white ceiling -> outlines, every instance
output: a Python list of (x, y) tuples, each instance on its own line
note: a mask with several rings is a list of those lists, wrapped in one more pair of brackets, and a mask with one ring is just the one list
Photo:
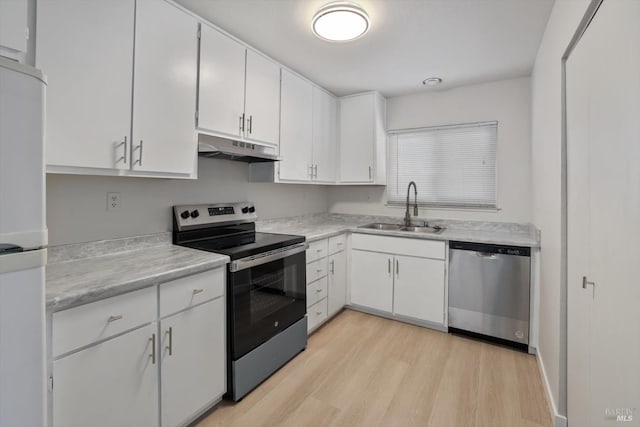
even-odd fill
[(343, 95), (369, 90), (380, 90), (386, 97), (433, 89), (421, 85), (423, 79), (433, 76), (441, 77), (445, 82), (435, 90), (482, 82), (529, 75), (553, 4), (553, 0), (357, 0), (358, 4), (366, 9), (371, 19), (371, 28), (368, 34), (356, 41), (344, 43), (331, 43), (320, 40), (311, 31), (311, 20), (316, 10), (332, 0), (177, 0), (181, 4), (251, 45), (338, 95)]

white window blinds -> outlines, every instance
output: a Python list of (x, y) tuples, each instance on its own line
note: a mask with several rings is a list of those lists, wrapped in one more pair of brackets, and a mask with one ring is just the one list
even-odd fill
[(496, 160), (497, 140), (497, 122), (482, 123), (436, 127), (407, 131), (400, 131), (390, 134), (389, 161), (387, 192), (389, 203), (405, 203), (407, 188), (410, 181), (415, 181), (418, 189), (418, 203), (442, 207), (462, 207), (497, 208), (497, 164)]

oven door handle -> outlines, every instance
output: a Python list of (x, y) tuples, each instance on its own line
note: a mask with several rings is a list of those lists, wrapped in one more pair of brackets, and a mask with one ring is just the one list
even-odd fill
[(229, 266), (229, 271), (233, 273), (239, 271), (288, 257), (302, 252), (306, 250), (306, 243), (301, 243), (258, 255), (239, 259), (231, 262)]

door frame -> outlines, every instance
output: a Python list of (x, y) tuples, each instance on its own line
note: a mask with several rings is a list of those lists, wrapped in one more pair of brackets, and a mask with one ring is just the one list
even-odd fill
[(561, 357), (559, 369), (560, 376), (559, 387), (559, 398), (558, 407), (565, 409), (567, 423), (570, 425), (568, 410), (568, 366), (569, 355), (568, 350), (568, 324), (569, 320), (568, 311), (568, 224), (568, 175), (567, 171), (568, 161), (567, 132), (567, 60), (587, 29), (604, 0), (591, 0), (577, 28), (561, 58), (561, 189), (561, 279), (560, 288), (561, 292), (560, 337), (560, 351)]

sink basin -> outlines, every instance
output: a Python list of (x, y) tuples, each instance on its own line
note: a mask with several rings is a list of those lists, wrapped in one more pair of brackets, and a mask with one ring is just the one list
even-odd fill
[(358, 228), (363, 228), (379, 230), (391, 230), (395, 231), (399, 230), (404, 226), (400, 224), (377, 223), (371, 223), (373, 224), (369, 224), (361, 226)]
[(433, 227), (425, 226), (427, 227), (414, 226), (411, 226), (407, 227), (402, 227), (398, 230), (403, 231), (419, 233), (427, 233), (438, 234), (444, 231), (444, 227)]

